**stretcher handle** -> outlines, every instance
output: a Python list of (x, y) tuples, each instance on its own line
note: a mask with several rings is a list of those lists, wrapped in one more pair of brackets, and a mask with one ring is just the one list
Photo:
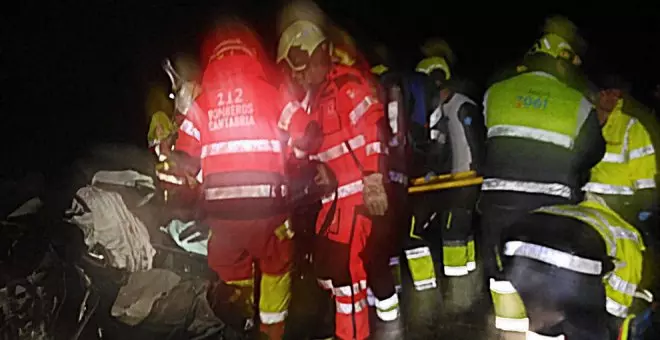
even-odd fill
[(425, 177), (421, 177), (417, 178), (411, 180), (411, 185), (416, 186), (428, 184), (442, 181), (442, 182), (446, 181), (459, 180), (463, 179), (476, 177), (476, 171), (472, 170), (467, 171), (448, 174), (444, 174), (431, 177), (428, 181)]
[(408, 193), (412, 194), (446, 189), (464, 187), (473, 185), (477, 185), (483, 183), (483, 177), (477, 177), (475, 178), (468, 178), (457, 180), (443, 182), (431, 184), (422, 185), (414, 186), (408, 188)]

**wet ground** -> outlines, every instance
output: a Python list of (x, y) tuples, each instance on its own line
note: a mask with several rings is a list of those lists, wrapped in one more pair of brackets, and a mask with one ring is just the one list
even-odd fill
[[(409, 278), (404, 275), (404, 288), (401, 296), (401, 313), (405, 326), (405, 339), (418, 340), (424, 339), (467, 340), (525, 340), (525, 335), (521, 333), (499, 332), (494, 327), (494, 316), (488, 302), (487, 291), (479, 282), (480, 270), (467, 277), (457, 278), (439, 278), (439, 288), (421, 292), (415, 291)], [(332, 319), (322, 315), (331, 315), (334, 311), (326, 293), (317, 288), (313, 280), (303, 280), (295, 283), (293, 300), (291, 306), (286, 339), (321, 339), (332, 334)], [(653, 330), (648, 331), (644, 340), (660, 339), (660, 317), (656, 315), (656, 322)], [(386, 339), (402, 339), (398, 337)]]
[[(491, 313), (484, 299), (478, 300), (486, 294), (476, 293), (483, 287), (479, 287), (479, 273), (475, 272), (468, 277), (447, 279), (441, 277), (438, 288), (421, 292), (415, 291), (409, 278), (404, 277), (403, 290), (401, 297), (401, 313), (406, 329), (406, 339), (420, 339), (493, 340), (504, 339), (511, 340), (524, 339), (524, 336), (507, 335), (506, 339), (493, 328), (486, 325), (494, 325)], [(289, 327), (287, 334), (289, 339), (321, 338), (332, 334), (332, 319), (324, 316), (333, 312), (331, 304), (327, 297), (326, 293), (317, 288), (312, 280), (303, 280), (297, 282), (294, 287), (294, 296), (290, 310)]]

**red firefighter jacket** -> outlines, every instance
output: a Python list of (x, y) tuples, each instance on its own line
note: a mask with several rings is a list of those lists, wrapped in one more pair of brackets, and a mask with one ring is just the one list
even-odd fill
[[(387, 148), (382, 139), (380, 125), (384, 124), (384, 112), (383, 107), (374, 93), (368, 81), (361, 72), (353, 68), (336, 64), (332, 69), (326, 81), (321, 87), (311, 102), (311, 111), (316, 117), (323, 129), (323, 141), (319, 150), (312, 158), (326, 163), (336, 175), (338, 183), (337, 197), (339, 201), (349, 200), (357, 205), (362, 204), (362, 179), (365, 175), (383, 170), (383, 157), (387, 152)], [(324, 204), (332, 202), (335, 198), (333, 194), (322, 199)]]
[(286, 211), (287, 182), (284, 173), (284, 163), (287, 152), (283, 132), (289, 134), (293, 140), (302, 138), (311, 119), (295, 100), (289, 101), (272, 85), (266, 81), (261, 65), (254, 57), (237, 53), (211, 61), (203, 73), (202, 92), (181, 125), (176, 149), (201, 160), (201, 168), (204, 176), (203, 195), (207, 214), (212, 214), (220, 218), (234, 219), (257, 218), (280, 214)]

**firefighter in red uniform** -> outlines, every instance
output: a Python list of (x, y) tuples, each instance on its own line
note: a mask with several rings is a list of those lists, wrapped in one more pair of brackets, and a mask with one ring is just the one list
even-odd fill
[[(385, 124), (383, 107), (376, 97), (363, 73), (353, 68), (331, 62), (332, 46), (319, 27), (309, 21), (300, 20), (293, 23), (284, 30), (279, 42), (277, 59), (279, 63), (286, 62), (294, 72), (298, 72), (311, 87), (310, 113), (322, 125), (323, 141), (319, 151), (309, 157), (326, 164), (337, 181), (337, 187), (322, 199), (323, 205), (317, 220), (313, 260), (319, 283), (333, 294), (336, 306), (335, 323), (335, 335), (342, 339), (365, 339), (370, 335), (367, 305), (367, 270), (364, 262), (370, 260), (364, 250), (372, 235), (372, 219), (383, 216), (387, 210), (387, 197), (384, 183), (387, 179), (382, 173), (383, 155), (387, 152), (380, 133), (379, 124)], [(389, 296), (378, 296), (381, 310), (385, 311), (390, 320), (398, 318), (398, 299), (391, 284)]]
[(175, 151), (179, 164), (185, 165), (189, 173), (195, 174), (201, 166), (203, 177), (203, 211), (211, 233), (208, 249), (208, 264), (224, 282), (234, 286), (248, 306), (253, 289), (253, 263), (257, 263), (262, 274), (259, 310), (262, 332), (271, 339), (278, 339), (282, 337), (290, 297), (291, 235), (287, 228), (289, 208), (287, 203), (288, 185), (285, 170), (287, 143), (281, 132), (288, 133), (293, 147), (299, 151), (310, 151), (314, 149), (312, 141), (321, 136), (320, 129), (300, 107), (297, 101), (284, 101), (279, 91), (268, 80), (273, 68), (268, 62), (258, 38), (245, 24), (230, 18), (218, 25), (204, 42), (201, 53), (204, 70), (201, 84), (202, 90), (181, 125)]

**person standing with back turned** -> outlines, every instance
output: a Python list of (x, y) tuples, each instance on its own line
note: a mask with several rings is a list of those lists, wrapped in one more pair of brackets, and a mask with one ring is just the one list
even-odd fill
[(603, 157), (605, 144), (594, 107), (585, 94), (586, 82), (579, 72), (584, 44), (574, 24), (566, 18), (554, 17), (547, 20), (542, 35), (525, 57), (522, 63), (511, 76), (495, 83), (487, 90), (484, 100), (484, 115), (487, 131), (487, 143), (482, 194), (478, 207), (482, 214), (483, 251), (486, 275), (489, 279), (491, 294), (495, 304), (496, 328), (521, 332), (527, 330), (527, 320), (513, 315), (507, 315), (505, 305), (500, 295), (508, 295), (516, 291), (508, 281), (498, 281), (501, 268), (499, 244), (502, 232), (518, 219), (530, 211), (544, 206), (560, 204), (574, 204), (581, 200), (581, 187), (587, 180), (590, 169)]

